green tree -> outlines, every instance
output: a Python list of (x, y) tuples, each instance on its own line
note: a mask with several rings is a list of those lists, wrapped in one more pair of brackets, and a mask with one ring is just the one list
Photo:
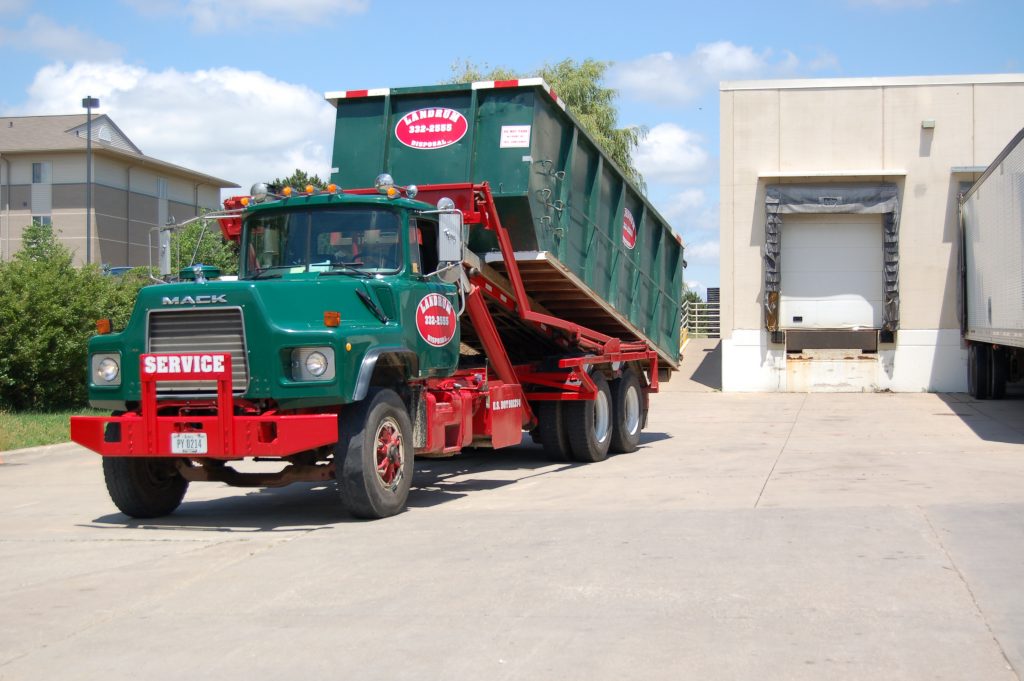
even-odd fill
[(278, 178), (269, 183), (268, 186), (279, 188), (290, 186), (298, 190), (303, 190), (306, 186), (312, 184), (317, 190), (322, 190), (327, 187), (327, 183), (315, 174), (309, 174), (300, 169), (296, 169), (292, 174), (284, 178)]
[(634, 152), (648, 132), (646, 127), (617, 127), (616, 89), (603, 86), (602, 82), (611, 62), (588, 59), (581, 62), (568, 59), (553, 64), (547, 63), (534, 71), (518, 73), (506, 67), (479, 66), (468, 61), (456, 62), (452, 67), (452, 78), (446, 82), (457, 83), (484, 80), (504, 80), (539, 76), (545, 80), (565, 103), (581, 125), (621, 169), (628, 178), (642, 190), (646, 192), (646, 184), (634, 161)]
[(201, 220), (174, 231), (171, 237), (171, 260), (173, 272), (177, 273), (181, 268), (194, 264), (214, 265), (220, 269), (223, 274), (230, 275), (237, 274), (239, 266), (238, 243), (224, 239), (218, 223), (214, 220)]
[(698, 291), (690, 289), (684, 286), (682, 297), (682, 302), (699, 303), (705, 302)]
[(70, 251), (61, 244), (50, 226), (34, 224), (24, 229), (21, 248), (8, 263), (0, 263), (0, 407), (18, 410), (31, 409), (45, 410), (80, 407), (86, 403), (87, 341), (94, 334), (96, 319), (111, 318), (115, 329), (123, 329), (129, 319), (138, 290), (150, 281), (145, 268), (138, 268), (121, 277), (104, 275), (97, 265), (75, 268)]
[(86, 341), (93, 331), (95, 320), (100, 317), (106, 295), (102, 274), (96, 265), (78, 270), (73, 266), (71, 253), (57, 240), (49, 226), (34, 224), (24, 230), (21, 249), (11, 261), (0, 266), (0, 405), (16, 409), (47, 409), (79, 406), (85, 399)]

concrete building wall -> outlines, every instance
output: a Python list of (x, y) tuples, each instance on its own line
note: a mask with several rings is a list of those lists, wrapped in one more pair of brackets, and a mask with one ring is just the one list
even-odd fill
[[(958, 391), (966, 390), (966, 355), (961, 345), (957, 316), (958, 198), (962, 183), (974, 181), (979, 174), (952, 170), (988, 165), (1024, 123), (1024, 76), (970, 78), (810, 81), (723, 84), (721, 97), (721, 241), (723, 389), (736, 391), (841, 389), (845, 390)], [(816, 362), (795, 362), (766, 330), (763, 303), (764, 293), (765, 195), (768, 184), (813, 183), (890, 182), (897, 186), (900, 204), (900, 323), (895, 343), (882, 345), (869, 361), (852, 362), (822, 354)], [(935, 122), (934, 128), (921, 126), (925, 120)]]

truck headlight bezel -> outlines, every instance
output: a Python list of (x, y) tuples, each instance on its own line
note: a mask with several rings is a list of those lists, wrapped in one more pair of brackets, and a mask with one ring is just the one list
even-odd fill
[(91, 356), (91, 364), (90, 385), (97, 387), (115, 387), (121, 385), (121, 357), (120, 353), (99, 353)]
[(334, 352), (333, 348), (325, 346), (294, 348), (291, 353), (291, 379), (297, 381), (329, 381), (334, 379), (336, 371), (335, 372)]

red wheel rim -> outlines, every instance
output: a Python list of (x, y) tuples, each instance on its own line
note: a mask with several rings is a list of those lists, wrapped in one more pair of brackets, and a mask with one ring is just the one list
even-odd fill
[(399, 425), (394, 418), (388, 417), (381, 422), (376, 432), (375, 439), (375, 461), (378, 480), (385, 489), (393, 490), (397, 487), (403, 476), (404, 450), (404, 443)]

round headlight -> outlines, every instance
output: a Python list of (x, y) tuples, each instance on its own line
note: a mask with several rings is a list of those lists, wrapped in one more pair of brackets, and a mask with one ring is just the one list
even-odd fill
[(113, 358), (105, 358), (98, 363), (96, 370), (97, 376), (105, 382), (112, 382), (117, 378), (119, 371), (118, 363)]
[(407, 198), (411, 199), (415, 198), (418, 193), (418, 187), (413, 184), (406, 186), (406, 194)]
[(321, 376), (327, 371), (328, 365), (328, 361), (324, 354), (314, 351), (307, 356), (305, 360), (305, 366), (308, 373), (313, 376), (317, 377)]
[(456, 205), (452, 199), (448, 197), (442, 197), (437, 204), (438, 210), (445, 211), (454, 209)]

